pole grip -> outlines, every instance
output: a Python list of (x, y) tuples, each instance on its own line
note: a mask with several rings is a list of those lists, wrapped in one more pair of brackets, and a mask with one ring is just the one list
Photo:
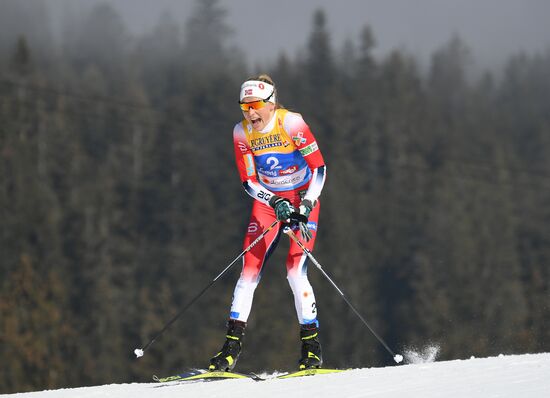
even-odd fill
[(291, 221), (295, 221), (299, 222), (306, 223), (308, 222), (308, 218), (304, 215), (301, 214), (297, 212), (292, 212), (294, 213), (291, 213), (290, 217), (289, 217)]

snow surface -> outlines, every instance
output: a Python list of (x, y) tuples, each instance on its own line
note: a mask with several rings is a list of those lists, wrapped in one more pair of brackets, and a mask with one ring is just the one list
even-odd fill
[(35, 398), (101, 398), (105, 397), (128, 398), (175, 398), (188, 397), (197, 398), (236, 397), (253, 398), (329, 397), (348, 398), (371, 397), (442, 398), (491, 398), (495, 397), (526, 398), (535, 397), (539, 398), (550, 397), (550, 353), (491, 357), (489, 358), (426, 363), (417, 363), (381, 368), (356, 369), (341, 373), (281, 380), (275, 379), (258, 382), (250, 380), (228, 380), (205, 383), (182, 384), (170, 383), (161, 384), (155, 383), (116, 384), (92, 387), (12, 394), (8, 397)]

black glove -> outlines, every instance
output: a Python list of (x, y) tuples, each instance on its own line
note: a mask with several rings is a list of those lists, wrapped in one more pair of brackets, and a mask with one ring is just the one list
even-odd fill
[(309, 199), (304, 199), (301, 203), (298, 210), (299, 214), (305, 217), (305, 223), (304, 220), (297, 221), (299, 226), (301, 235), (303, 239), (307, 242), (312, 238), (312, 234), (309, 230), (307, 220), (314, 206), (314, 205)]
[(274, 209), (277, 220), (281, 221), (285, 221), (290, 218), (291, 214), (295, 212), (295, 208), (292, 205), (289, 200), (276, 195), (274, 195), (269, 201), (270, 206)]

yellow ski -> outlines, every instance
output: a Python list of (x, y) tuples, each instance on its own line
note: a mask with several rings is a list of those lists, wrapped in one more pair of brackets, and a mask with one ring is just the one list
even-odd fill
[(289, 373), (276, 377), (279, 379), (283, 379), (296, 377), (311, 376), (321, 374), (326, 374), (337, 373), (346, 371), (351, 369), (339, 369), (319, 368), (312, 368)]
[(254, 374), (246, 374), (233, 372), (219, 371), (208, 371), (200, 369), (194, 369), (187, 372), (181, 374), (160, 378), (156, 376), (153, 376), (153, 380), (163, 383), (166, 382), (180, 381), (178, 382), (186, 381), (201, 380), (208, 381), (232, 379), (251, 379), (257, 381), (263, 380), (262, 378)]

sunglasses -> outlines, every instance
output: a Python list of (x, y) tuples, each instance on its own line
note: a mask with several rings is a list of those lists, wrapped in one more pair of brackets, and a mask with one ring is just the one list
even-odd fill
[(258, 110), (264, 108), (266, 104), (273, 95), (274, 91), (265, 99), (259, 100), (258, 101), (248, 102), (247, 103), (239, 101), (239, 104), (242, 111), (248, 111), (251, 109)]
[(267, 102), (266, 100), (259, 100), (253, 102), (245, 103), (239, 102), (241, 110), (244, 111), (248, 111), (251, 109), (258, 110), (264, 108)]

